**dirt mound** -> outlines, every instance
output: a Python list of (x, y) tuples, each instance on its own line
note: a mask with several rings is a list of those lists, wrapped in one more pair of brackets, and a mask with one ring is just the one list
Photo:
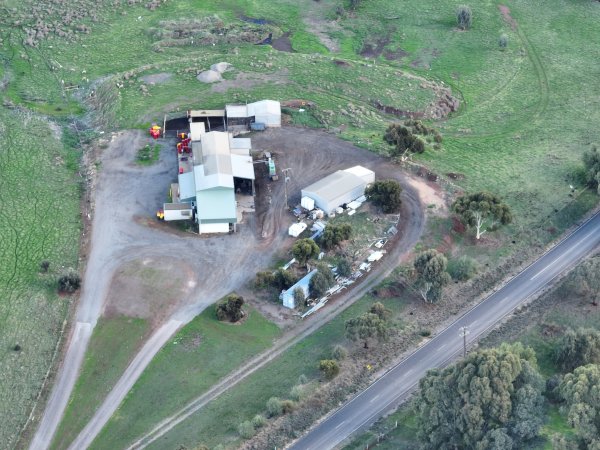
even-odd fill
[(198, 81), (205, 83), (213, 83), (221, 81), (222, 79), (221, 73), (217, 71), (213, 70), (208, 70), (200, 73), (197, 77)]
[(278, 38), (272, 40), (272, 47), (277, 50), (287, 52), (293, 52), (293, 49), (291, 44), (291, 40), (289, 38), (290, 34), (289, 32), (284, 34)]
[(216, 72), (223, 73), (229, 70), (233, 67), (232, 65), (226, 62), (220, 62), (215, 64), (211, 65), (210, 69)]

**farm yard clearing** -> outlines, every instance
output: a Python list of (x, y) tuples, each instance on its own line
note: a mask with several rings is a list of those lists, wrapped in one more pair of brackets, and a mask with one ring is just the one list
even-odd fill
[[(284, 184), (258, 178), (256, 186), (257, 196), (256, 214), (249, 216), (246, 224), (240, 226), (237, 233), (220, 237), (199, 238), (196, 234), (168, 232), (167, 224), (149, 227), (133, 217), (150, 216), (165, 194), (161, 194), (175, 177), (175, 152), (173, 142), (170, 151), (162, 151), (157, 165), (139, 168), (132, 164), (135, 157), (135, 149), (143, 139), (140, 131), (115, 134), (108, 148), (104, 150), (100, 158), (102, 169), (98, 175), (91, 254), (88, 269), (97, 265), (104, 267), (105, 279), (94, 268), (93, 279), (85, 283), (79, 313), (79, 322), (94, 323), (103, 310), (109, 316), (115, 314), (135, 317), (140, 315), (153, 323), (154, 329), (159, 331), (173, 319), (185, 324), (219, 298), (250, 280), (256, 272), (269, 265), (274, 255), (289, 246), (292, 241), (284, 231), (292, 220), (284, 208)], [(253, 147), (267, 150), (273, 146), (279, 150), (273, 154), (279, 164), (290, 167), (294, 173), (307, 175), (287, 184), (290, 190), (317, 179), (352, 162), (370, 165), (378, 175), (398, 178), (404, 183), (402, 176), (386, 159), (322, 132), (289, 127), (267, 131), (254, 137)], [(422, 226), (418, 200), (407, 203), (402, 231), (412, 243)], [(109, 285), (113, 272), (121, 276), (133, 270), (140, 277), (149, 277), (163, 286), (141, 285), (135, 288), (135, 276), (124, 287), (122, 281)], [(178, 293), (156, 277), (162, 272), (167, 273), (165, 280), (181, 279), (172, 285), (182, 285), (184, 290)], [(146, 365), (170, 335), (165, 334), (162, 341), (151, 349), (141, 349), (149, 353), (144, 360)], [(170, 302), (155, 302), (169, 297), (164, 294), (172, 295), (180, 302), (167, 313)], [(316, 142), (325, 143), (330, 150), (327, 156), (317, 151)], [(113, 403), (98, 423), (108, 420), (118, 403)], [(130, 207), (122, 210), (113, 209), (118, 197), (120, 205), (125, 200)], [(86, 297), (89, 289), (108, 293), (101, 296)], [(152, 268), (152, 261), (162, 261), (159, 272)], [(125, 417), (129, 396), (118, 415)], [(126, 436), (135, 428), (127, 426), (119, 435)], [(86, 435), (89, 441), (101, 429), (97, 428)], [(102, 301), (106, 295), (108, 299), (105, 308)], [(118, 381), (113, 390), (122, 389)], [(77, 404), (70, 404), (69, 409), (77, 409)], [(121, 286), (126, 289), (110, 293)], [(270, 205), (266, 200), (269, 187)], [(198, 392), (192, 390), (187, 395), (192, 396)], [(130, 188), (123, 192), (124, 184)], [(408, 195), (414, 195), (409, 187)], [(128, 378), (129, 384), (136, 380)]]

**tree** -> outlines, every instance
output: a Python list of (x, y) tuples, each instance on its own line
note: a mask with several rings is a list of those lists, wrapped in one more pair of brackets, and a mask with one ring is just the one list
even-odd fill
[(592, 145), (590, 149), (584, 152), (583, 156), (583, 160), (585, 171), (585, 175), (587, 184), (591, 187), (597, 189), (597, 191), (600, 195), (600, 151), (596, 145)]
[(459, 27), (463, 30), (470, 29), (472, 22), (472, 12), (469, 6), (465, 5), (461, 5), (457, 8), (456, 13), (457, 23)]
[(288, 289), (296, 283), (297, 277), (291, 272), (280, 267), (274, 274), (273, 282), (274, 286), (280, 290), (284, 290)]
[(343, 277), (349, 277), (352, 273), (352, 268), (350, 263), (347, 259), (343, 258), (339, 262), (337, 266), (337, 274)]
[(294, 304), (297, 305), (304, 305), (306, 299), (305, 296), (303, 289), (299, 287), (296, 287), (293, 292)]
[(567, 282), (563, 285), (567, 295), (574, 293), (586, 300), (594, 304), (598, 304), (600, 301), (600, 257), (593, 257), (581, 263), (577, 267), (569, 277)]
[(417, 276), (415, 284), (423, 299), (427, 302), (434, 303), (442, 299), (443, 287), (450, 282), (450, 275), (446, 272), (447, 266), (447, 260), (445, 256), (434, 249), (429, 249), (418, 254), (413, 263)]
[(408, 152), (417, 153), (423, 153), (425, 150), (425, 142), (413, 133), (412, 129), (410, 127), (400, 124), (393, 124), (389, 126), (384, 135), (384, 140), (389, 144), (394, 146), (391, 155), (397, 157), (404, 157)]
[(369, 339), (375, 338), (379, 341), (386, 340), (388, 336), (389, 326), (386, 320), (382, 320), (378, 315), (370, 312), (366, 312), (361, 316), (347, 320), (345, 324), (345, 333), (347, 338), (355, 342), (358, 341), (363, 341), (365, 349), (369, 348), (368, 343)]
[(293, 244), (292, 249), (292, 253), (293, 255), (299, 263), (301, 265), (305, 266), (309, 259), (314, 258), (318, 256), (320, 252), (318, 245), (312, 239), (308, 238), (304, 238), (297, 241)]
[(72, 293), (79, 289), (81, 285), (81, 279), (78, 273), (74, 269), (70, 268), (63, 274), (59, 277), (58, 282), (58, 288), (60, 292), (67, 293)]
[(310, 280), (309, 285), (309, 290), (311, 297), (319, 298), (324, 295), (331, 286), (328, 281), (325, 275), (321, 272), (317, 271)]
[(347, 240), (351, 237), (352, 232), (352, 228), (350, 224), (342, 224), (338, 225), (328, 225), (325, 229), (321, 237), (321, 242), (324, 248), (329, 249), (333, 248), (341, 242)]
[(585, 448), (600, 448), (600, 365), (592, 364), (576, 368), (573, 373), (567, 374), (559, 386), (559, 394), (566, 404), (562, 410), (567, 414), (567, 420), (571, 427), (573, 427), (576, 434), (583, 442)]
[(376, 181), (365, 190), (365, 195), (369, 201), (371, 201), (377, 206), (381, 207), (384, 213), (393, 213), (399, 211), (401, 204), (401, 195), (402, 189), (399, 183), (394, 180), (383, 180), (379, 181)]
[(320, 360), (319, 365), (319, 370), (324, 374), (325, 378), (330, 380), (336, 376), (339, 372), (339, 365), (336, 360), (328, 359)]
[(452, 208), (466, 226), (474, 227), (476, 231), (476, 239), (479, 239), (486, 231), (495, 229), (500, 224), (505, 225), (511, 222), (513, 218), (509, 207), (496, 195), (486, 192), (479, 192), (473, 194), (465, 195), (458, 198), (454, 203)]
[(451, 450), (459, 448), (467, 450), (523, 448), (525, 443), (537, 436), (542, 420), (543, 399), (542, 394), (544, 383), (536, 369), (535, 352), (519, 344), (511, 345), (505, 344), (498, 348), (477, 351), (449, 368), (431, 370), (420, 382), (420, 391), (417, 398), (417, 414), (418, 436), (425, 449), (438, 449)]
[(555, 349), (555, 360), (564, 372), (571, 372), (577, 367), (588, 364), (600, 364), (600, 332), (596, 330), (587, 328), (580, 328), (576, 331), (568, 329), (560, 340)]
[(226, 321), (235, 322), (239, 321), (245, 314), (242, 308), (244, 301), (242, 297), (234, 293), (227, 296), (224, 300), (217, 303), (216, 308), (216, 313), (218, 320), (222, 321)]

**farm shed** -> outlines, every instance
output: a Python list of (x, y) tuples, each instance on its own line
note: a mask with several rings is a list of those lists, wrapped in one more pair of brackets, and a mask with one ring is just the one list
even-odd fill
[(361, 166), (356, 166), (352, 168), (344, 170), (339, 170), (301, 190), (301, 197), (308, 197), (314, 200), (316, 206), (328, 214), (332, 213), (335, 209), (341, 205), (346, 204), (362, 196), (364, 193), (366, 186), (374, 181), (375, 177), (373, 172)]
[(290, 308), (294, 308), (296, 307), (293, 293), (296, 288), (299, 288), (303, 291), (305, 298), (309, 298), (309, 285), (311, 279), (317, 271), (317, 269), (314, 269), (301, 279), (295, 284), (287, 290), (282, 292), (280, 296), (284, 307)]
[(263, 100), (257, 102), (246, 104), (248, 105), (226, 105), (225, 110), (227, 126), (233, 128), (240, 126), (247, 127), (252, 123), (263, 123), (267, 127), (281, 127), (281, 107), (279, 102), (271, 100)]
[(164, 218), (165, 221), (192, 219), (192, 206), (191, 202), (186, 202), (184, 203), (167, 203), (163, 204)]

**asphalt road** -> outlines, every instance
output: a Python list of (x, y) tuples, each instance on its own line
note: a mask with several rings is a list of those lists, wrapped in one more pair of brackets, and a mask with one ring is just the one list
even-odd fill
[(466, 326), (469, 331), (468, 340), (472, 343), (530, 297), (550, 283), (560, 274), (596, 248), (600, 243), (600, 213), (597, 213), (557, 245), (512, 279), (503, 287), (467, 312), (428, 342), (386, 373), (369, 387), (351, 400), (301, 438), (288, 449), (293, 450), (322, 450), (335, 448), (346, 439), (357, 432), (365, 429), (383, 415), (395, 408), (404, 401), (429, 369), (444, 366), (463, 351), (463, 341), (460, 335), (460, 328)]

